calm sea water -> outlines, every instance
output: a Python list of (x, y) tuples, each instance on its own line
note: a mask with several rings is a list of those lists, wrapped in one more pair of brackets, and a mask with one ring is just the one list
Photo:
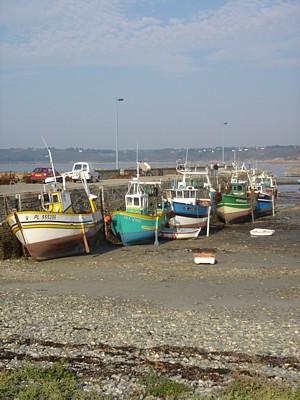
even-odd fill
[(300, 204), (300, 184), (295, 184), (291, 185), (279, 185), (278, 190), (279, 194), (278, 201), (278, 205), (281, 209), (282, 208), (289, 206), (293, 206), (298, 205)]
[(292, 166), (288, 165), (260, 165), (258, 168), (258, 169), (263, 170), (268, 170), (272, 171), (273, 175), (276, 177), (284, 177), (290, 168)]
[[(40, 166), (48, 166), (45, 164), (38, 163), (34, 164), (0, 164), (0, 172), (31, 172), (35, 167)], [(284, 177), (288, 171), (291, 165), (259, 165), (258, 168), (262, 170), (268, 170), (272, 171), (275, 177)], [(63, 164), (57, 164), (56, 162), (55, 167), (58, 172), (63, 172), (72, 170), (73, 163)], [(92, 163), (96, 169), (115, 169), (115, 163), (108, 163), (104, 164), (100, 163)], [(155, 162), (157, 163), (151, 163), (151, 166), (156, 167), (175, 167), (175, 163)], [(119, 168), (136, 168), (136, 162), (120, 163), (119, 164)]]

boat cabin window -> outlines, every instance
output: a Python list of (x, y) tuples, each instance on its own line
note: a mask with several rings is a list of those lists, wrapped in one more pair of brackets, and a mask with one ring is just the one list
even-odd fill
[(139, 206), (140, 204), (139, 197), (127, 197), (127, 205), (130, 206)]
[(48, 193), (43, 193), (43, 203), (46, 205), (50, 204), (50, 198)]
[(233, 191), (243, 191), (243, 186), (241, 185), (233, 185), (232, 188)]
[(59, 202), (59, 198), (58, 194), (54, 194), (53, 193), (52, 198), (53, 203), (55, 203)]

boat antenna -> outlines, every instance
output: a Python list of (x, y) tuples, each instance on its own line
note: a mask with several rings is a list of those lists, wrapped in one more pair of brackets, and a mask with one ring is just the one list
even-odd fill
[(41, 136), (49, 155), (50, 162), (52, 169), (54, 179), (55, 183), (55, 187), (57, 182), (56, 178), (54, 166), (51, 152), (43, 136)]
[(186, 149), (186, 156), (185, 160), (184, 169), (183, 179), (182, 181), (184, 184), (185, 186), (186, 182), (187, 169), (188, 161), (188, 149)]
[(136, 151), (137, 157), (136, 161), (137, 163), (137, 177), (139, 180), (139, 167), (138, 152), (138, 144), (137, 142), (137, 147)]
[(185, 167), (187, 167), (188, 151), (188, 148), (186, 151)]

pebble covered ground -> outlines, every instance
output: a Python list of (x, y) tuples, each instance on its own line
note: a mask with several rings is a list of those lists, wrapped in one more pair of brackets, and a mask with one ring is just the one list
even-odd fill
[[(275, 235), (263, 240), (250, 237), (251, 223), (223, 228), (213, 226), (210, 237), (203, 235), (197, 240), (164, 242), (157, 246), (134, 246), (127, 248), (108, 243), (101, 250), (86, 256), (36, 263), (25, 259), (0, 261), (0, 355), (0, 369), (14, 369), (29, 361), (43, 365), (64, 359), (72, 370), (81, 376), (85, 390), (95, 389), (102, 394), (110, 395), (112, 399), (145, 398), (145, 388), (138, 378), (149, 370), (153, 370), (189, 387), (194, 395), (215, 394), (236, 376), (264, 377), (270, 381), (295, 387), (299, 382), (300, 341), (299, 280), (299, 226), (300, 208), (297, 204), (278, 211), (275, 218), (269, 217), (256, 222), (255, 226), (275, 229)], [(218, 262), (212, 266), (193, 265), (193, 252), (199, 249), (213, 251)]]

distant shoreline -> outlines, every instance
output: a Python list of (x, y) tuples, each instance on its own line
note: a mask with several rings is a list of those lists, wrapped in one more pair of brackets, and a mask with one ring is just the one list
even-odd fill
[[(280, 157), (281, 158), (252, 160), (251, 164), (254, 162), (258, 164), (295, 164), (295, 163), (300, 165), (300, 158), (287, 159)], [(47, 163), (47, 160), (44, 162), (37, 161), (33, 162), (2, 162), (0, 159), (0, 165), (4, 166), (15, 165), (39, 165)], [(157, 166), (161, 165), (165, 166), (166, 165), (170, 165), (172, 166), (176, 164), (176, 162), (170, 161), (155, 161), (153, 164)], [(98, 162), (90, 160), (87, 160), (87, 162), (91, 162), (93, 164), (98, 164), (96, 165), (102, 164), (115, 166), (115, 161), (102, 162)], [(119, 165), (136, 165), (136, 160), (131, 161), (119, 161)], [(210, 163), (209, 161), (205, 162), (198, 161), (188, 161), (189, 164), (194, 164), (205, 165)], [(55, 165), (69, 164), (73, 164), (73, 160), (69, 162), (63, 163), (59, 162), (55, 162)], [(229, 166), (231, 164), (232, 160), (225, 160)], [(244, 163), (248, 163), (248, 161), (244, 161)]]
[[(254, 168), (257, 170), (261, 170), (270, 171), (276, 178), (278, 184), (280, 180), (285, 183), (288, 178), (289, 183), (294, 183), (289, 179), (300, 178), (300, 160), (290, 160), (274, 159), (272, 160), (258, 161), (254, 163), (244, 163), (246, 167)], [(103, 164), (99, 163), (93, 163), (96, 170), (101, 173), (104, 180), (107, 177), (114, 178), (112, 177), (132, 173), (136, 168), (136, 163), (127, 162), (129, 163), (119, 163), (119, 169), (115, 169), (115, 163), (107, 163)], [(37, 166), (47, 166), (47, 163), (19, 163), (9, 164), (0, 162), (0, 176), (5, 176), (5, 174), (11, 174), (16, 176), (21, 180)], [(165, 171), (170, 170), (168, 173), (176, 174), (175, 164), (166, 162), (151, 163), (152, 171), (156, 176), (161, 174), (160, 169)], [(55, 169), (60, 173), (72, 170), (73, 163), (55, 163)], [(200, 168), (209, 165), (206, 163), (193, 163), (189, 163)]]

